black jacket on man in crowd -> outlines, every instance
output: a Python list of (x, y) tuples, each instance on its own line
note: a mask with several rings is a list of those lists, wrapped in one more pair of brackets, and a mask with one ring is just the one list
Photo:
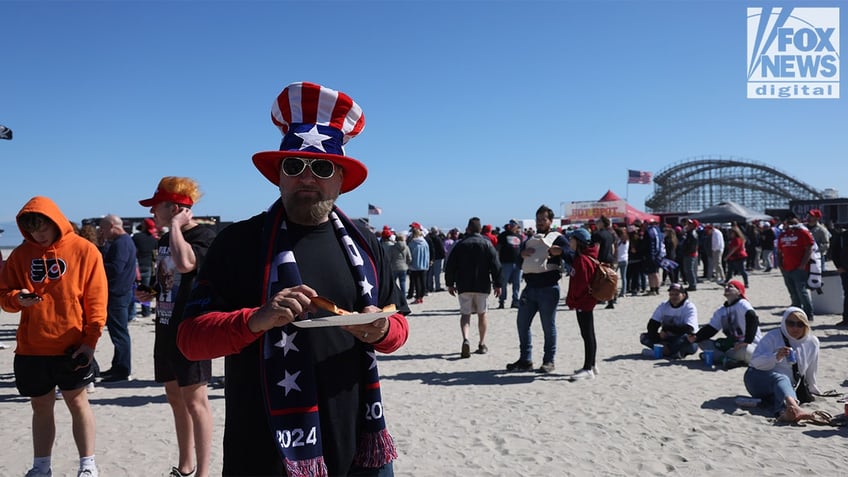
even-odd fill
[(448, 287), (454, 286), (459, 293), (473, 292), (484, 293), (491, 293), (493, 284), (495, 288), (500, 288), (500, 262), (496, 251), (490, 240), (478, 233), (474, 233), (465, 237), (454, 245), (448, 258), (445, 269), (445, 280)]

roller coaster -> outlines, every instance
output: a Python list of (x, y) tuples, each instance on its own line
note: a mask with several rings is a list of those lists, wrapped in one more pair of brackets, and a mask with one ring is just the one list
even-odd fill
[(787, 209), (790, 200), (824, 199), (824, 193), (794, 178), (789, 174), (762, 163), (731, 156), (700, 156), (685, 159), (669, 166), (654, 175), (654, 192), (646, 199), (645, 206), (651, 212), (675, 212), (698, 211), (724, 201), (732, 201), (760, 211), (768, 209)]

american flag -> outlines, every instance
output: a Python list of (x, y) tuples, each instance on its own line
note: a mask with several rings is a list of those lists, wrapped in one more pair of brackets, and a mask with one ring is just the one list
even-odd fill
[(650, 184), (652, 180), (652, 172), (633, 170), (628, 170), (628, 177), (627, 184)]
[(379, 215), (382, 213), (382, 209), (372, 204), (368, 204), (368, 215)]

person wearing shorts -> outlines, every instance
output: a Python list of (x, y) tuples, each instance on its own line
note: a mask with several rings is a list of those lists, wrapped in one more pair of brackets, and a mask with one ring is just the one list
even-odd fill
[(471, 354), (469, 338), (471, 313), (476, 313), (478, 317), (479, 344), (476, 353), (483, 354), (489, 352), (485, 342), (487, 327), (487, 297), (494, 290), (494, 296), (501, 296), (500, 274), (501, 267), (497, 252), (491, 242), (481, 234), (482, 228), (480, 218), (474, 217), (469, 220), (465, 237), (454, 245), (448, 258), (445, 270), (445, 278), (449, 293), (455, 297), (459, 292), (460, 314), (460, 321), (462, 337), (461, 358), (469, 358)]
[(28, 477), (52, 476), (52, 451), (56, 434), (54, 414), (56, 386), (61, 390), (72, 419), (74, 440), (80, 457), (78, 476), (96, 477), (98, 472), (95, 462), (95, 419), (87, 395), (86, 386), (94, 380), (93, 355), (107, 317), (108, 285), (102, 257), (95, 245), (73, 231), (71, 224), (53, 201), (46, 197), (33, 197), (17, 214), (17, 224), (25, 240), (10, 255), (0, 274), (0, 306), (7, 312), (20, 314), (14, 363), (16, 385), (21, 395), (29, 397), (32, 410), (33, 466), (27, 473)]
[(193, 361), (186, 358), (177, 347), (177, 331), (197, 273), (215, 236), (215, 232), (193, 220), (191, 207), (200, 197), (199, 187), (193, 179), (182, 177), (164, 177), (160, 182), (152, 198), (140, 201), (140, 205), (150, 207), (157, 228), (168, 227), (169, 231), (160, 238), (158, 246), (154, 288), (155, 292), (136, 292), (140, 302), (157, 299), (154, 351), (154, 381), (164, 384), (167, 399), (174, 415), (179, 452), (178, 465), (171, 468), (170, 477), (196, 476), (207, 477), (209, 472), (213, 423), (207, 392), (207, 384), (211, 378), (211, 360)]

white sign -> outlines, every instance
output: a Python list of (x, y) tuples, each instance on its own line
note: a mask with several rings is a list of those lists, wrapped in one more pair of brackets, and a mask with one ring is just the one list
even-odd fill
[(565, 218), (573, 222), (585, 222), (589, 220), (598, 219), (603, 215), (609, 218), (616, 217), (624, 217), (626, 214), (626, 201), (621, 200), (615, 201), (583, 201), (573, 202), (565, 205)]

